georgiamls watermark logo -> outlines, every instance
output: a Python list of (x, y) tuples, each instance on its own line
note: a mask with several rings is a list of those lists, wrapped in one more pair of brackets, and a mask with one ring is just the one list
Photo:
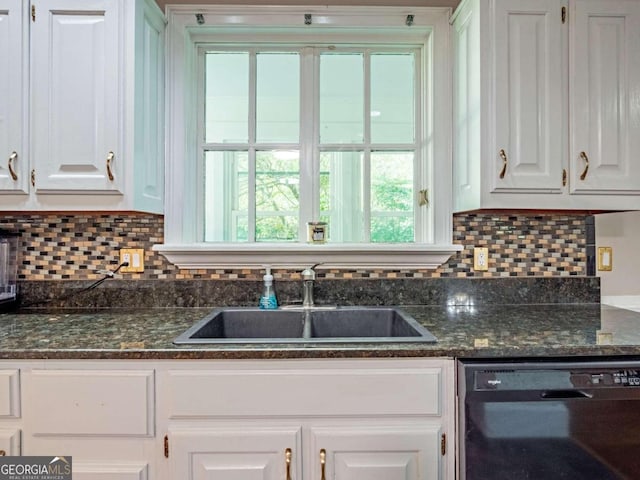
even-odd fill
[(72, 480), (72, 457), (68, 456), (6, 456), (0, 458), (0, 480)]

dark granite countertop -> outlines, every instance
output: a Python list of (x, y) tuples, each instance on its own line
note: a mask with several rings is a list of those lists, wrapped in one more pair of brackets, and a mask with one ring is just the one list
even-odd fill
[(386, 344), (291, 344), (202, 346), (176, 346), (171, 342), (175, 337), (209, 312), (212, 308), (186, 308), (131, 310), (109, 309), (90, 311), (37, 311), (0, 314), (0, 359), (153, 359), (300, 358), (379, 357), (463, 357), (467, 358), (542, 357), (640, 355), (640, 313), (597, 304), (536, 304), (532, 305), (439, 306), (401, 306), (404, 310), (429, 329), (438, 339), (438, 343)]

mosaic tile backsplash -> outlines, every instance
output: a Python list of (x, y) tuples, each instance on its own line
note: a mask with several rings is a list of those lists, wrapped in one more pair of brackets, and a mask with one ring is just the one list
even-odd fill
[[(176, 268), (162, 256), (151, 250), (152, 245), (163, 242), (164, 229), (163, 217), (157, 214), (128, 213), (84, 213), (70, 214), (44, 213), (26, 214), (22, 213), (0, 214), (0, 228), (18, 231), (21, 235), (18, 279), (25, 281), (54, 280), (87, 280), (103, 278), (100, 270), (115, 269), (119, 263), (119, 248), (142, 248), (145, 252), (145, 272), (141, 274), (126, 274), (126, 280), (186, 279), (259, 280), (264, 273), (256, 270), (184, 270)], [(588, 215), (576, 214), (495, 214), (482, 212), (454, 215), (453, 243), (464, 245), (464, 249), (436, 270), (368, 270), (364, 271), (318, 270), (318, 277), (327, 279), (388, 278), (572, 276), (586, 276), (586, 239), (585, 226)], [(489, 271), (476, 273), (473, 268), (473, 246), (486, 246), (489, 250)], [(299, 272), (275, 270), (275, 279), (299, 280)]]

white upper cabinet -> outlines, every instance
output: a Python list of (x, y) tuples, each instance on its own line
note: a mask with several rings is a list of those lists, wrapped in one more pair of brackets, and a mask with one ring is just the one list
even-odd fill
[(495, 142), (491, 159), (493, 163), (492, 191), (526, 190), (547, 192), (552, 189), (558, 193), (561, 189), (563, 146), (561, 133), (564, 126), (563, 89), (564, 84), (562, 47), (565, 43), (565, 29), (561, 28), (557, 0), (495, 0), (495, 26), (493, 37), (495, 48)]
[(464, 0), (454, 15), (454, 211), (484, 208), (593, 209), (640, 209), (640, 158), (633, 154), (640, 148), (640, 110), (634, 107), (634, 100), (640, 97), (640, 25), (638, 0)]
[(123, 137), (121, 133), (123, 113), (121, 106), (123, 68), (120, 43), (119, 26), (123, 24), (122, 16), (123, 10), (117, 0), (40, 0), (33, 3), (36, 9), (31, 32), (32, 50), (32, 134), (35, 192), (60, 191), (85, 191), (122, 193), (124, 169), (120, 165), (123, 154)]
[(0, 193), (28, 193), (28, 168), (27, 137), (23, 134), (26, 128), (25, 124), (27, 120), (26, 109), (27, 90), (23, 86), (27, 84), (27, 63), (22, 53), (27, 43), (27, 9), (21, 0), (0, 0), (0, 73), (0, 131)]
[(572, 5), (570, 16), (572, 50), (570, 62), (571, 148), (571, 193), (617, 193), (640, 194), (640, 75), (640, 3), (636, 0), (601, 1), (587, 0), (576, 0)]
[[(159, 213), (163, 211), (164, 181), (164, 16), (154, 0), (17, 0), (0, 0), (0, 63), (11, 67), (25, 77), (5, 75), (0, 80), (0, 90), (15, 93), (10, 100), (0, 99), (0, 152), (7, 160), (0, 161), (0, 192), (5, 194), (2, 207), (14, 210), (135, 210)], [(10, 183), (9, 158), (12, 168), (19, 167), (18, 182)], [(25, 120), (5, 126), (5, 113), (18, 119), (21, 114)], [(23, 31), (22, 37), (4, 31), (6, 19), (12, 20), (8, 28)], [(12, 137), (20, 138), (25, 146), (13, 146)], [(22, 24), (13, 20), (13, 12), (22, 14)], [(29, 109), (19, 101), (21, 95), (30, 100)], [(4, 42), (5, 36), (12, 39), (10, 45)], [(6, 2), (11, 8), (2, 8)]]

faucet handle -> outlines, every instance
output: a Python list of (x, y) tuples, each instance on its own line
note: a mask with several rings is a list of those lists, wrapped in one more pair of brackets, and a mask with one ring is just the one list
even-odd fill
[(316, 273), (314, 269), (316, 265), (305, 268), (301, 273), (301, 276), (303, 280), (315, 280), (316, 276)]
[(320, 262), (305, 268), (301, 273), (302, 279), (305, 280), (314, 280), (316, 279), (316, 275), (315, 268), (322, 264), (324, 262)]

